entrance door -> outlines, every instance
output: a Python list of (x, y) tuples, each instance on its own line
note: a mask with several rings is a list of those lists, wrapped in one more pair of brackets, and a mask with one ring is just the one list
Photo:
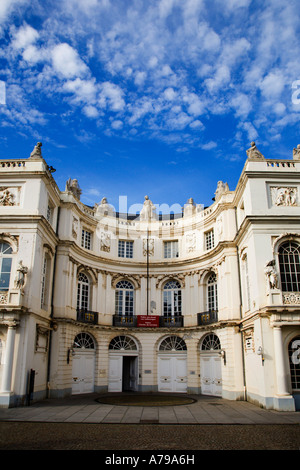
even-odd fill
[(203, 395), (222, 396), (222, 385), (221, 364), (221, 360), (220, 356), (215, 354), (207, 355), (202, 354), (200, 362), (201, 386), (201, 392)]
[(186, 393), (187, 389), (187, 375), (186, 358), (186, 354), (178, 355), (164, 355), (159, 355), (158, 362), (158, 391), (163, 392), (171, 392)]
[(136, 391), (138, 382), (138, 356), (120, 355), (110, 354), (109, 361), (109, 371), (108, 392)]
[(75, 351), (72, 362), (72, 394), (92, 393), (94, 390), (94, 380), (95, 360), (95, 356), (94, 351), (79, 351)]

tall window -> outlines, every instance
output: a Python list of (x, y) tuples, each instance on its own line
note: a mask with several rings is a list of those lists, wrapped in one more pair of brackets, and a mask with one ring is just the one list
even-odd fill
[(174, 258), (179, 256), (178, 243), (177, 239), (173, 241), (170, 241), (164, 242), (164, 258)]
[(88, 277), (83, 273), (80, 273), (78, 277), (77, 298), (77, 309), (88, 310), (89, 308), (89, 300), (90, 286)]
[(215, 273), (212, 273), (209, 277), (207, 283), (207, 290), (208, 310), (211, 311), (217, 311), (218, 309), (217, 285), (217, 279)]
[(125, 241), (119, 240), (118, 247), (118, 255), (119, 257), (128, 258), (133, 258), (133, 242), (131, 241)]
[(166, 283), (164, 287), (163, 296), (163, 310), (164, 316), (177, 316), (181, 315), (181, 284), (177, 281), (173, 280)]
[(132, 316), (134, 312), (134, 287), (129, 281), (123, 280), (118, 282), (116, 286), (115, 307), (115, 314), (119, 316)]
[(91, 250), (91, 244), (92, 236), (91, 232), (88, 231), (83, 229), (82, 232), (81, 246), (89, 250)]
[(213, 229), (205, 233), (205, 249), (208, 250), (209, 250), (214, 247), (214, 231)]
[(12, 258), (12, 250), (11, 246), (7, 243), (0, 243), (0, 290), (8, 290), (9, 288), (11, 270)]
[(249, 278), (248, 259), (246, 254), (243, 260), (244, 275), (245, 287), (245, 310), (249, 310), (250, 308), (251, 303), (250, 294), (250, 285)]
[(49, 296), (50, 275), (51, 261), (48, 255), (46, 254), (45, 254), (43, 262), (42, 270), (41, 285), (41, 308), (46, 309), (48, 308)]
[(279, 250), (279, 263), (280, 271), (281, 285), (282, 291), (287, 292), (300, 292), (300, 248), (299, 244), (293, 241), (288, 241), (280, 245)]

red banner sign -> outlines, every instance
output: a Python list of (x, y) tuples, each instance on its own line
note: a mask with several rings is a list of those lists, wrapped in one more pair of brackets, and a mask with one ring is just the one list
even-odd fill
[(137, 326), (140, 327), (158, 327), (159, 325), (159, 316), (153, 315), (138, 315), (137, 318)]

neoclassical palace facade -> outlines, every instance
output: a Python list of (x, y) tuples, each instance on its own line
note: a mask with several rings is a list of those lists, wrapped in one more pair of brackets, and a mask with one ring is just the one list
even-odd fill
[(147, 195), (137, 214), (117, 212), (105, 199), (91, 208), (80, 201), (81, 191), (77, 180), (67, 180), (65, 191), (60, 191), (53, 177), (54, 170), (43, 158), (39, 142), (28, 158), (0, 160), (0, 407), (16, 406), (48, 397), (63, 397), (74, 394), (130, 391), (203, 394), (234, 400), (247, 400), (269, 409), (290, 410), (300, 409), (300, 147), (295, 148), (290, 159), (281, 160), (265, 158), (252, 142), (235, 191), (230, 190), (226, 183), (218, 182), (213, 204), (206, 208), (190, 199), (178, 214), (160, 215)]

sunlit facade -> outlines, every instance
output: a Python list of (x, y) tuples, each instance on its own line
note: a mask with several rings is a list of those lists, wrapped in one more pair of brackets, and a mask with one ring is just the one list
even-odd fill
[(281, 410), (299, 410), (300, 382), (300, 163), (298, 147), (290, 160), (266, 159), (252, 143), (235, 190), (230, 190), (227, 184), (219, 180), (212, 205), (206, 208), (189, 199), (180, 212), (169, 216), (160, 214), (146, 195), (138, 214), (119, 213), (105, 199), (91, 208), (80, 201), (81, 191), (77, 180), (67, 180), (65, 191), (59, 190), (54, 178), (54, 171), (42, 157), (40, 144), (36, 146), (29, 158), (0, 160), (0, 381), (0, 406), (19, 406), (27, 401), (95, 392), (153, 392), (203, 394), (234, 400), (247, 400), (267, 408)]

